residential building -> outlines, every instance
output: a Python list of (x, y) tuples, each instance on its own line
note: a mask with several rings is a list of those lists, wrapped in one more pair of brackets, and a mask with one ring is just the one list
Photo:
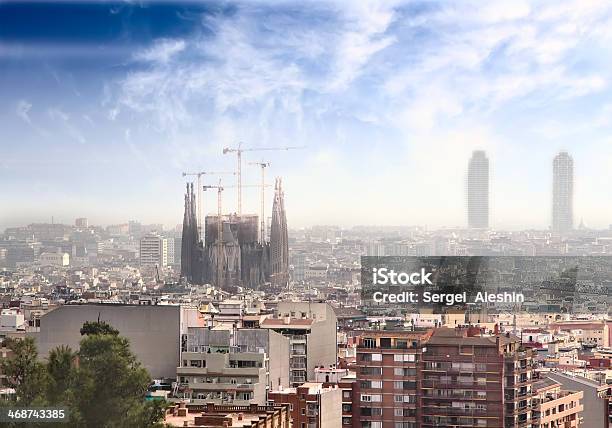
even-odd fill
[(362, 331), (357, 343), (356, 380), (353, 398), (353, 427), (376, 428), (416, 428), (419, 417), (417, 387), (421, 372), (418, 370), (425, 342), (432, 332), (382, 331)]
[(519, 338), (509, 335), (482, 335), (479, 328), (440, 328), (435, 330), (427, 342), (419, 365), (422, 377), (419, 381), (419, 390), (420, 427), (424, 428), (444, 426), (449, 427), (459, 426), (509, 428), (530, 426), (531, 414), (533, 357), (531, 350), (522, 350)]
[(300, 428), (341, 428), (342, 424), (342, 390), (336, 385), (324, 387), (322, 383), (311, 382), (307, 382), (298, 387), (281, 389), (270, 392), (268, 401), (272, 404), (289, 404), (290, 406), (293, 427)]
[(203, 327), (188, 328), (181, 355), (181, 364), (176, 370), (176, 376), (179, 383), (179, 395), (196, 405), (206, 403), (244, 405), (254, 403), (262, 405), (267, 403), (268, 391), (274, 388), (289, 387), (289, 339), (271, 330), (265, 329), (239, 329), (230, 324), (217, 326), (213, 328)]
[(534, 396), (533, 401), (532, 428), (554, 428), (558, 427), (571, 428), (582, 426), (581, 421), (581, 414), (584, 406), (580, 403), (583, 397), (583, 391), (561, 391), (561, 384), (549, 378), (545, 378), (534, 383), (533, 386)]
[(342, 427), (353, 427), (353, 403), (356, 380), (355, 372), (350, 371), (345, 368), (337, 368), (333, 367), (329, 368), (321, 367), (315, 369), (315, 381), (323, 383), (323, 386), (328, 386), (335, 385), (342, 390)]
[(119, 331), (121, 335), (129, 339), (131, 350), (153, 378), (173, 378), (176, 374), (176, 367), (179, 366), (181, 345), (181, 334), (186, 327), (190, 312), (196, 310), (191, 308), (167, 305), (145, 305), (77, 304), (60, 306), (40, 316), (40, 332), (30, 334), (36, 339), (40, 360), (47, 359), (50, 350), (62, 345), (68, 346), (77, 352), (81, 338), (80, 329), (86, 321), (95, 321), (100, 320), (108, 323)]
[(290, 342), (290, 385), (295, 387), (305, 382), (314, 380), (315, 367), (335, 365), (337, 361), (337, 318), (331, 306), (326, 303), (302, 302), (279, 302), (273, 318), (267, 318), (261, 323), (261, 327), (273, 330), (289, 338)]

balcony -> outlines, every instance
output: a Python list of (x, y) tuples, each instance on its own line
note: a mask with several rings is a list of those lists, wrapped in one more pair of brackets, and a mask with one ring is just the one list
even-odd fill
[(194, 390), (201, 391), (233, 391), (238, 390), (249, 391), (253, 391), (255, 384), (251, 383), (238, 383), (234, 384), (230, 383), (223, 383), (193, 382), (189, 383), (189, 387)]

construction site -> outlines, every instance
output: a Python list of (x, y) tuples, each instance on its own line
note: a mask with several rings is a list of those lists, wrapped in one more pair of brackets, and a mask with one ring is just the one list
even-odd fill
[[(275, 178), (269, 236), (266, 236), (266, 188), (271, 187), (266, 181), (265, 172), (271, 163), (263, 161), (248, 163), (261, 169), (261, 182), (257, 184), (242, 184), (242, 152), (290, 150), (301, 147), (284, 147), (242, 148), (240, 143), (237, 148), (223, 148), (223, 154), (235, 153), (237, 160), (236, 171), (212, 171), (184, 172), (182, 177), (195, 177), (195, 181), (187, 182), (186, 187), (181, 248), (181, 278), (191, 284), (211, 284), (225, 290), (233, 290), (237, 287), (256, 289), (267, 284), (277, 287), (287, 286), (289, 276), (288, 232), (281, 177)], [(258, 214), (242, 212), (242, 192), (244, 188), (254, 188), (260, 190), (260, 205)], [(203, 192), (217, 192), (217, 214), (208, 214), (203, 219)], [(225, 189), (237, 189), (237, 212), (225, 213), (223, 209), (223, 197)], [(216, 175), (235, 175), (236, 185), (224, 185), (220, 178), (216, 184), (203, 184), (202, 178)]]

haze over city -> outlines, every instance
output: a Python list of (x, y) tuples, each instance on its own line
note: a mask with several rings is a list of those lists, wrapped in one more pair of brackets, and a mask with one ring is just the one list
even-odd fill
[[(490, 163), (490, 227), (502, 229), (548, 228), (551, 223), (553, 157), (566, 149), (574, 159), (574, 224), (607, 229), (612, 211), (611, 90), (612, 6), (607, 2), (510, 2), (475, 8), (475, 2), (314, 2), (305, 7), (289, 3), (260, 1), (211, 3), (118, 3), (0, 4), (0, 117), (1, 129), (0, 190), (3, 196), (0, 229), (35, 222), (72, 222), (76, 216), (88, 217), (93, 224), (112, 224), (134, 219), (173, 227), (182, 221), (184, 171), (234, 169), (236, 157), (222, 154), (222, 147), (235, 147), (241, 140), (245, 147), (307, 146), (301, 151), (244, 154), (244, 184), (259, 182), (259, 170), (247, 161), (270, 160), (269, 183), (276, 176), (283, 176), (288, 222), (292, 228), (316, 224), (423, 225), (431, 228), (466, 225), (465, 184), (469, 158), (474, 150), (485, 150)], [(243, 211), (258, 213), (259, 191), (245, 188)], [(224, 196), (227, 210), (235, 210), (235, 192), (229, 189)], [(205, 213), (217, 209), (214, 195), (206, 198)]]

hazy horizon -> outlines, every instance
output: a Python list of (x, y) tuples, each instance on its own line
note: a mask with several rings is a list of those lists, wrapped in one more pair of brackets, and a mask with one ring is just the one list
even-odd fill
[[(553, 156), (565, 149), (574, 159), (574, 225), (607, 230), (612, 222), (612, 88), (612, 4), (606, 1), (540, 2), (511, 1), (485, 5), (480, 2), (342, 1), (310, 2), (306, 8), (291, 2), (118, 2), (0, 3), (0, 140), (3, 151), (0, 160), (0, 229), (52, 220), (72, 224), (75, 217), (86, 217), (94, 224), (118, 224), (133, 219), (172, 227), (183, 220), (184, 171), (233, 170), (237, 158), (221, 151), (242, 141), (244, 147), (308, 146), (300, 151), (243, 153), (243, 184), (260, 183), (259, 169), (247, 163), (262, 160), (272, 162), (266, 177), (283, 176), (288, 225), (293, 229), (317, 224), (443, 227), (466, 227), (465, 178), (469, 159), (473, 150), (485, 150), (491, 166), (490, 227), (495, 230), (547, 230), (551, 224)], [(243, 190), (244, 212), (259, 213), (259, 190)], [(224, 191), (224, 212), (237, 210), (235, 189)], [(207, 193), (203, 212), (216, 212), (216, 194)], [(272, 211), (272, 189), (267, 189), (266, 216)], [(233, 177), (224, 176), (223, 183), (234, 184)]]

